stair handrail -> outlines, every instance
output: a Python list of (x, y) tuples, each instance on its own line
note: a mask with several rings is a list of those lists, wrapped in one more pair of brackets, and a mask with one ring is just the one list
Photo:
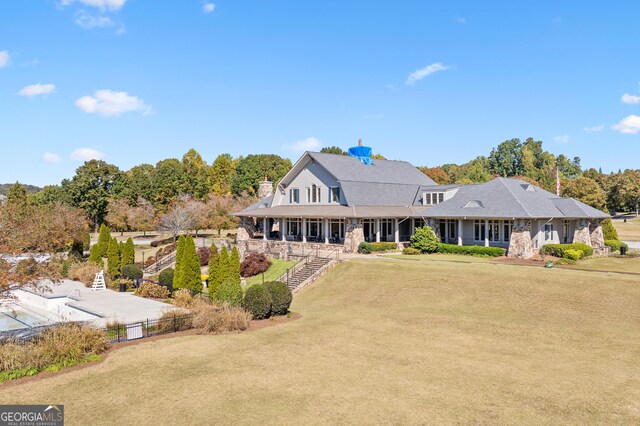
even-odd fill
[(176, 250), (158, 259), (153, 263), (144, 269), (145, 273), (154, 272), (152, 271), (159, 272), (165, 266), (174, 262), (176, 257), (177, 251)]
[(291, 268), (287, 268), (285, 273), (278, 277), (277, 281), (285, 282), (288, 286), (288, 280), (290, 275), (292, 275), (305, 266), (309, 262), (310, 254), (302, 256), (296, 254), (295, 257), (300, 257), (303, 259), (300, 261)]

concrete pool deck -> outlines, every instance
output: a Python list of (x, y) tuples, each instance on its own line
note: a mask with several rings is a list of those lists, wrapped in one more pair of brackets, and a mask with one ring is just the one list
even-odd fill
[(65, 304), (72, 307), (101, 317), (90, 322), (101, 327), (110, 321), (129, 322), (140, 321), (148, 319), (157, 319), (165, 312), (172, 309), (173, 305), (136, 296), (132, 293), (127, 292), (121, 293), (110, 290), (103, 290), (93, 291), (82, 283), (65, 279), (59, 283), (47, 285), (49, 290), (30, 291), (45, 298), (52, 298), (67, 297), (71, 299)]

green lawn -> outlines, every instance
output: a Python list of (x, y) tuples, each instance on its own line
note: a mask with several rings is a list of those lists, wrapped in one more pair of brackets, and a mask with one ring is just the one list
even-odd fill
[[(277, 280), (281, 276), (285, 273), (288, 268), (292, 268), (298, 261), (288, 261), (277, 259), (271, 259), (272, 265), (264, 274), (264, 280), (265, 282)], [(262, 283), (262, 273), (253, 277), (247, 278), (246, 288), (256, 284)]]
[(595, 257), (578, 261), (576, 265), (563, 265), (562, 268), (589, 270), (634, 273), (635, 273), (640, 275), (640, 258), (636, 257)]
[(640, 241), (640, 219), (627, 219), (626, 223), (621, 220), (612, 220), (618, 234), (620, 241)]
[(389, 258), (349, 259), (295, 296), (292, 308), (303, 316), (297, 321), (240, 334), (220, 336), (187, 336), (142, 343), (115, 351), (100, 364), (46, 379), (0, 389), (0, 403), (63, 403), (68, 425), (157, 424), (511, 424), (639, 424), (640, 418), (640, 280), (637, 276), (572, 270), (535, 268), (489, 263), (467, 263), (428, 259), (409, 261)]

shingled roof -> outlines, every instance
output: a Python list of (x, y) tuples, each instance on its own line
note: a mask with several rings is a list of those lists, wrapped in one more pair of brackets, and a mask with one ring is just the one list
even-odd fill
[(570, 218), (608, 218), (607, 214), (576, 200), (568, 198), (562, 198), (520, 179), (508, 178), (496, 178), (486, 183), (471, 185), (461, 185), (454, 197), (442, 203), (427, 208), (417, 213), (417, 216), (445, 218)]

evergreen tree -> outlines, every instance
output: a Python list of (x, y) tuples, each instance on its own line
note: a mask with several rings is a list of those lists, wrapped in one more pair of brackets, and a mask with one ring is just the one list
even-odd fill
[(219, 277), (218, 279), (220, 284), (226, 281), (230, 278), (229, 269), (229, 256), (227, 248), (223, 247), (221, 250), (219, 262)]
[(208, 266), (208, 289), (210, 297), (213, 297), (213, 289), (219, 282), (219, 261), (220, 257), (215, 243), (212, 243), (210, 252), (210, 256)]
[(229, 279), (235, 283), (239, 285), (241, 284), (240, 263), (240, 257), (239, 252), (236, 247), (233, 247), (231, 253), (229, 260)]
[(124, 246), (122, 257), (122, 265), (131, 265), (135, 263), (135, 247), (132, 238), (128, 238)]
[(182, 278), (184, 282), (184, 288), (188, 289), (195, 294), (202, 291), (202, 282), (200, 262), (196, 247), (193, 239), (190, 235), (186, 237), (185, 252), (185, 260), (183, 267)]
[(103, 267), (104, 265), (103, 259), (100, 255), (99, 248), (97, 244), (95, 244), (90, 248), (89, 262), (95, 263), (99, 266)]
[(120, 262), (121, 262), (119, 245), (116, 239), (112, 238), (108, 246), (107, 255), (107, 270), (110, 275), (114, 278), (118, 277), (120, 273)]
[(104, 223), (100, 227), (100, 231), (98, 240), (97, 244), (98, 248), (98, 253), (100, 257), (106, 257), (111, 238), (110, 234), (110, 230)]
[(186, 241), (184, 235), (181, 235), (178, 239), (176, 253), (176, 263), (174, 275), (173, 284), (175, 289), (181, 288), (182, 278), (181, 279), (182, 271), (182, 267), (184, 263), (185, 243)]
[(193, 238), (190, 235), (185, 238), (184, 236), (179, 237), (183, 240), (182, 244), (180, 262), (178, 270), (178, 263), (176, 266), (176, 275), (174, 275), (173, 285), (174, 289), (178, 289), (182, 288), (190, 290), (193, 293), (201, 292), (202, 288), (200, 264)]

